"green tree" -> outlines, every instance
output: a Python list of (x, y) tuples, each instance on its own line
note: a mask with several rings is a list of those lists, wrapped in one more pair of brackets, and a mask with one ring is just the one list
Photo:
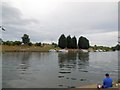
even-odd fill
[(72, 44), (71, 48), (76, 49), (77, 47), (77, 40), (75, 36), (71, 39), (71, 46)]
[(38, 46), (41, 46), (41, 42), (37, 43), (34, 45)]
[(59, 39), (58, 42), (58, 46), (63, 49), (67, 47), (67, 40), (64, 34), (62, 34)]
[(116, 50), (120, 51), (118, 50), (120, 50), (120, 45), (118, 43), (116, 46)]
[(32, 42), (29, 42), (28, 45), (31, 46), (33, 45)]
[(68, 36), (67, 37), (67, 48), (72, 48), (72, 44), (71, 46), (72, 43), (72, 40), (70, 35)]
[(57, 43), (52, 42), (52, 44), (55, 48), (59, 46), (56, 44)]
[(78, 45), (79, 49), (88, 49), (89, 47), (89, 40), (86, 38), (82, 36), (79, 38)]
[(30, 43), (30, 39), (29, 36), (30, 35), (24, 34), (22, 38), (22, 42), (26, 45), (28, 45)]
[(7, 41), (5, 42), (4, 40), (3, 45), (9, 45), (9, 46), (13, 45), (13, 41)]
[(18, 46), (22, 44), (23, 43), (19, 41), (15, 41), (14, 40), (13, 45), (18, 45)]

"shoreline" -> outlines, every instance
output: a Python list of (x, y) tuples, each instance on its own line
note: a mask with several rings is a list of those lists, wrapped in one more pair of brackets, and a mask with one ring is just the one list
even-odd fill
[[(35, 45), (31, 46), (27, 46), (23, 45), (24, 46), (20, 45), (22, 46), (12, 46), (4, 45), (0, 45), (1, 49), (0, 47), (0, 51), (5, 52), (49, 52), (50, 49), (53, 49), (57, 51), (58, 52), (60, 50), (62, 49), (57, 47), (56, 49), (55, 47), (51, 45), (39, 46), (33, 46)], [(82, 50), (79, 49), (65, 49), (68, 50), (70, 52), (77, 52)], [(86, 49), (86, 51), (89, 51), (89, 49)]]
[(54, 47), (49, 45), (43, 46), (28, 46), (22, 45), (24, 46), (20, 45), (22, 46), (11, 46), (5, 45), (1, 45), (0, 51), (5, 52), (48, 52), (49, 50), (54, 48)]
[[(90, 85), (85, 85), (77, 87), (75, 88), (97, 88), (97, 84), (88, 84)], [(120, 84), (119, 82), (118, 86), (115, 85), (114, 84), (112, 88), (120, 88)]]
[[(31, 45), (33, 46), (24, 45), (16, 46), (18, 45), (13, 46), (5, 45), (0, 45), (0, 51), (3, 52), (49, 52), (49, 50), (54, 49), (52, 50), (56, 50), (56, 52), (59, 52), (59, 50), (63, 50), (61, 48), (53, 46), (54, 45), (49, 45), (39, 46)], [(86, 52), (84, 53), (89, 52), (110, 52), (108, 51), (97, 51), (92, 48), (88, 48), (90, 49), (64, 49), (69, 51), (67, 52)]]

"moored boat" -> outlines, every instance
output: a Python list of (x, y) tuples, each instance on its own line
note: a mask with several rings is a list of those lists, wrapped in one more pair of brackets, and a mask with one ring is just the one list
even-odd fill
[(67, 52), (69, 51), (65, 49), (61, 49), (61, 50), (58, 51), (60, 52)]
[(54, 49), (50, 49), (49, 52), (56, 52), (56, 50)]

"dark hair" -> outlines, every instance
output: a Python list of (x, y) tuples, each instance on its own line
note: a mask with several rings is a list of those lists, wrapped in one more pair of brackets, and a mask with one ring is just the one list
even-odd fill
[(108, 72), (107, 74), (106, 72), (105, 76), (109, 76)]

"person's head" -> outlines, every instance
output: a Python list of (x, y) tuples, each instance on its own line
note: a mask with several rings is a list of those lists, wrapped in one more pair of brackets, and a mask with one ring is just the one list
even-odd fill
[(109, 77), (109, 74), (107, 73), (104, 75), (107, 77)]

